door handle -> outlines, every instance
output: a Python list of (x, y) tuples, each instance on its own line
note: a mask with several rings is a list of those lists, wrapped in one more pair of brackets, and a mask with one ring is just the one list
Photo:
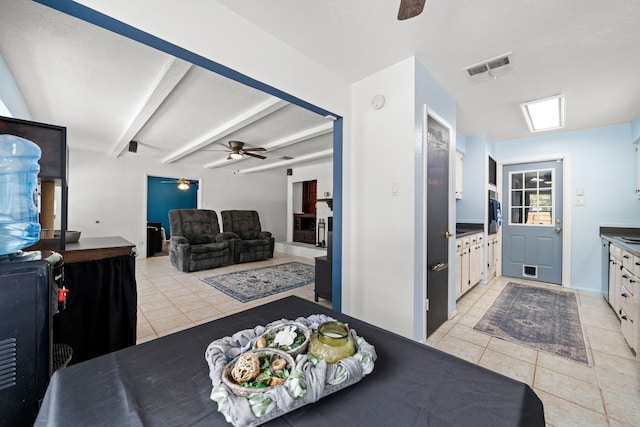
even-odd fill
[(438, 263), (434, 265), (431, 268), (432, 271), (440, 271), (445, 269), (449, 266), (445, 263)]
[(556, 227), (555, 230), (556, 233), (560, 233), (562, 232), (562, 228), (558, 227)]
[(447, 238), (449, 238), (453, 236), (453, 234), (448, 231), (445, 231), (444, 233), (444, 237)]

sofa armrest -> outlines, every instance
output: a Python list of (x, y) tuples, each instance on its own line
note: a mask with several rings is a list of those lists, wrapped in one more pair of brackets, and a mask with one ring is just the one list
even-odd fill
[(239, 239), (239, 237), (236, 233), (230, 232), (223, 232), (216, 235), (216, 239), (215, 239), (217, 243), (221, 243), (225, 241), (226, 240)]
[(272, 237), (272, 233), (267, 231), (261, 231), (260, 233), (259, 231), (258, 238), (261, 239), (268, 239)]
[(186, 238), (182, 236), (171, 236), (170, 241), (173, 244), (177, 246), (177, 245), (184, 244), (190, 244), (189, 240)]

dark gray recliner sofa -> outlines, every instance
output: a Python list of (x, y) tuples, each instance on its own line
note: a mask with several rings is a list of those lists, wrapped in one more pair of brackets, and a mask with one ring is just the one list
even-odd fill
[(179, 270), (185, 272), (189, 272), (219, 267), (234, 264), (235, 245), (239, 238), (235, 233), (221, 233), (216, 212), (211, 210), (195, 209), (177, 209), (169, 211), (170, 227), (170, 234), (169, 255), (171, 264)]
[(261, 230), (261, 225), (257, 211), (249, 210), (228, 210), (220, 212), (224, 231), (238, 234), (240, 240), (236, 242), (235, 263), (240, 263), (258, 261), (273, 257), (275, 240), (270, 232)]

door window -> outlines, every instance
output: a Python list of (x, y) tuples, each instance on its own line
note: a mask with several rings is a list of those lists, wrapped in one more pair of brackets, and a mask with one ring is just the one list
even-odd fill
[(553, 226), (553, 169), (541, 169), (535, 170), (511, 172), (509, 183), (510, 187), (509, 194), (509, 224), (514, 225), (544, 225)]

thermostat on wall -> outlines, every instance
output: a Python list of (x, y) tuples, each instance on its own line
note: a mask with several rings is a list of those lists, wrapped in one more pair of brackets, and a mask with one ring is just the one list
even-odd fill
[(385, 102), (385, 99), (383, 95), (376, 95), (372, 100), (372, 107), (377, 110), (382, 108)]

